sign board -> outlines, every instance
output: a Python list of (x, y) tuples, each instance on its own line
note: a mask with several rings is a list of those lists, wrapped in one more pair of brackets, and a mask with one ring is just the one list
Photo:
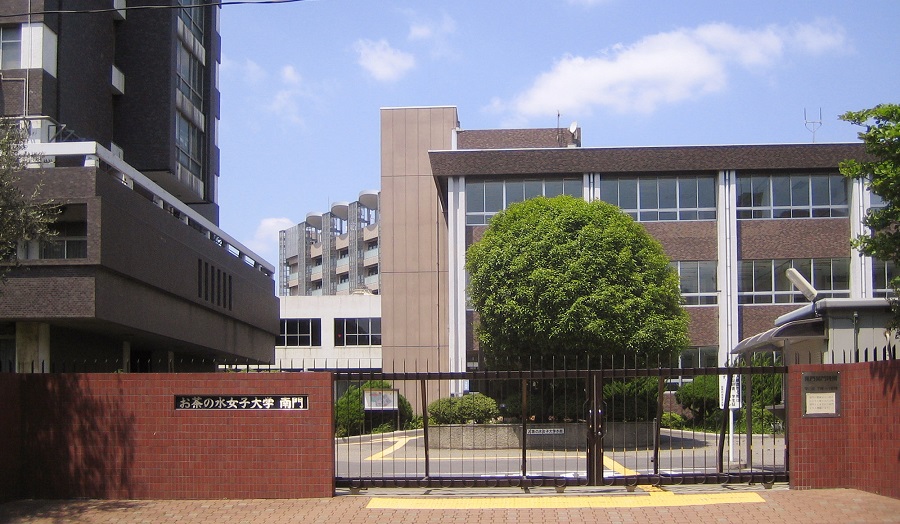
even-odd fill
[(558, 435), (565, 434), (565, 428), (529, 428), (525, 431), (527, 435)]
[(305, 410), (309, 410), (308, 395), (249, 395), (229, 396), (223, 395), (219, 396), (199, 395), (174, 395), (174, 406), (176, 410), (224, 410), (228, 411), (243, 410), (262, 411)]
[(801, 386), (803, 402), (802, 417), (840, 417), (840, 372), (803, 372)]
[[(732, 376), (732, 380), (729, 402), (729, 409), (740, 409), (742, 406), (741, 383), (741, 376), (736, 374)], [(725, 398), (725, 391), (727, 379), (727, 375), (719, 375), (719, 408), (724, 410)]]
[(378, 411), (399, 410), (399, 390), (371, 389), (373, 390), (363, 390), (364, 410)]

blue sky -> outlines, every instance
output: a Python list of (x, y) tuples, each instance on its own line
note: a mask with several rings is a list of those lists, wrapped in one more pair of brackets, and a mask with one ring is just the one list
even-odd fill
[(287, 4), (222, 7), (221, 28), (223, 54), (219, 82), (222, 98), (220, 203), (222, 228), (272, 263), (277, 262), (277, 231), (303, 220), (308, 212), (328, 210), (330, 202), (355, 200), (362, 189), (379, 189), (379, 109), (383, 107), (445, 105), (458, 106), (461, 128), (555, 127), (577, 121), (583, 132), (583, 147), (812, 142), (805, 120), (823, 120), (814, 137), (817, 142), (856, 142), (858, 129), (837, 119), (838, 114), (898, 100), (900, 85), (900, 3), (895, 0), (848, 1), (759, 1), (509, 0), (475, 1), (318, 0)]

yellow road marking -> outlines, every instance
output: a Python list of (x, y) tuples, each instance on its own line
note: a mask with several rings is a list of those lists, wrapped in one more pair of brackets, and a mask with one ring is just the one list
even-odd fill
[(388, 448), (365, 459), (366, 461), (370, 461), (379, 460), (386, 456), (391, 454), (395, 451), (400, 449), (405, 446), (407, 442), (418, 437), (397, 437), (393, 445)]
[(720, 493), (676, 495), (668, 492), (651, 492), (644, 495), (582, 496), (541, 496), (454, 498), (397, 498), (373, 497), (367, 505), (367, 509), (424, 509), (443, 510), (500, 509), (554, 509), (577, 508), (618, 508), (677, 507), (723, 504), (764, 503), (764, 499), (756, 493)]

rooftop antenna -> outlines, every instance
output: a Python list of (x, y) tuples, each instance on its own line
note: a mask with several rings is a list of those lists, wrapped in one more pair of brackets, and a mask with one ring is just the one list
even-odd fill
[(560, 148), (562, 145), (562, 138), (560, 126), (560, 112), (561, 111), (557, 110), (557, 144)]
[(823, 125), (822, 118), (822, 111), (820, 106), (818, 120), (810, 120), (807, 116), (807, 112), (804, 107), (804, 115), (805, 125), (808, 130), (812, 133), (813, 138), (812, 142), (815, 143), (816, 131)]

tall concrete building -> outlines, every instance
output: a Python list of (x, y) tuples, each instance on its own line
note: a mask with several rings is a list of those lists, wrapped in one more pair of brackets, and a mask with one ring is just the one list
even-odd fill
[(862, 144), (791, 144), (654, 147), (581, 147), (581, 129), (554, 129), (466, 131), (460, 127), (455, 107), (382, 109), (381, 275), (382, 279), (383, 367), (389, 371), (402, 363), (432, 370), (457, 371), (479, 368), (483, 362), (474, 332), (475, 314), (466, 304), (465, 249), (482, 235), (491, 216), (515, 202), (536, 196), (573, 195), (587, 200), (600, 199), (614, 203), (641, 223), (660, 243), (678, 271), (690, 323), (691, 348), (679, 356), (680, 366), (719, 366), (741, 339), (768, 329), (776, 318), (795, 309), (806, 298), (789, 283), (784, 270), (794, 266), (826, 296), (860, 298), (885, 296), (894, 268), (861, 255), (851, 248), (850, 239), (862, 232), (861, 218), (875, 202), (861, 181), (848, 181), (837, 172), (840, 160), (866, 157)]
[[(167, 8), (138, 9), (160, 3), (147, 0), (94, 0), (71, 5), (52, 0), (9, 0), (0, 5), (0, 111), (4, 117), (26, 121), (31, 128), (30, 152), (40, 155), (41, 163), (23, 172), (22, 184), (27, 190), (40, 184), (42, 196), (62, 205), (54, 238), (47, 242), (20, 245), (21, 268), (12, 271), (0, 294), (0, 356), (4, 369), (47, 371), (81, 363), (79, 370), (161, 371), (198, 365), (199, 357), (240, 358), (250, 362), (271, 362), (278, 328), (278, 304), (274, 292), (274, 268), (218, 227), (217, 187), (219, 174), (217, 69), (220, 61), (219, 8), (196, 0), (176, 0)], [(59, 12), (61, 8), (96, 12)]]

